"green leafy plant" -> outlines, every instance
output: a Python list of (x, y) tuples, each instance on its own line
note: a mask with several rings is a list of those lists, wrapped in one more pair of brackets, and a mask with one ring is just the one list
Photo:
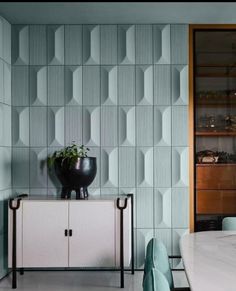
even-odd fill
[(66, 159), (68, 161), (70, 166), (71, 166), (76, 162), (78, 158), (82, 158), (87, 157), (87, 153), (90, 149), (86, 147), (83, 145), (80, 146), (76, 145), (74, 141), (73, 140), (72, 145), (68, 146), (65, 147), (60, 150), (56, 151), (50, 156), (48, 158), (48, 166), (51, 168), (54, 164), (56, 159), (61, 159), (61, 165), (63, 164)]

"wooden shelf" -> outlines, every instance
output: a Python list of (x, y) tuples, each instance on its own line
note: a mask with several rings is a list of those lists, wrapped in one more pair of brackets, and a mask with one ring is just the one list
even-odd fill
[(209, 131), (196, 131), (195, 134), (197, 136), (236, 136), (236, 131), (211, 131), (213, 132)]
[(226, 167), (230, 166), (232, 167), (236, 167), (236, 163), (198, 163), (197, 162), (196, 167)]

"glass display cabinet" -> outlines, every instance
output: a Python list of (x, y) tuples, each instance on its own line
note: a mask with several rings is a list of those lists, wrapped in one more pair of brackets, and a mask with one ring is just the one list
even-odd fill
[(226, 216), (236, 216), (236, 29), (218, 28), (212, 29), (208, 27), (207, 29), (197, 29), (193, 30), (192, 38), (193, 42), (193, 109), (194, 131), (194, 231), (214, 230), (218, 230), (222, 229), (222, 219)]

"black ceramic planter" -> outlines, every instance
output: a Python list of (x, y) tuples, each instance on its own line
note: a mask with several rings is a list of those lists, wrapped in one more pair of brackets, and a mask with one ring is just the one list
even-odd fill
[(74, 164), (71, 164), (69, 160), (65, 159), (63, 162), (61, 158), (56, 159), (54, 164), (55, 172), (62, 185), (61, 198), (71, 198), (71, 191), (74, 190), (76, 191), (76, 199), (83, 199), (88, 198), (88, 192), (87, 188), (93, 181), (96, 175), (97, 170), (96, 157), (85, 157), (83, 158), (78, 158)]

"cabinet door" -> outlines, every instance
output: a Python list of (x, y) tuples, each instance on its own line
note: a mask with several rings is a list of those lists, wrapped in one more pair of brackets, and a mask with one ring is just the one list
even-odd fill
[(69, 267), (115, 267), (115, 234), (116, 230), (115, 225), (115, 205), (114, 201), (106, 201), (73, 201), (69, 202), (69, 227), (73, 232), (69, 240)]
[(68, 237), (65, 236), (65, 229), (68, 229), (68, 202), (60, 201), (24, 201), (23, 206), (23, 267), (68, 267)]

